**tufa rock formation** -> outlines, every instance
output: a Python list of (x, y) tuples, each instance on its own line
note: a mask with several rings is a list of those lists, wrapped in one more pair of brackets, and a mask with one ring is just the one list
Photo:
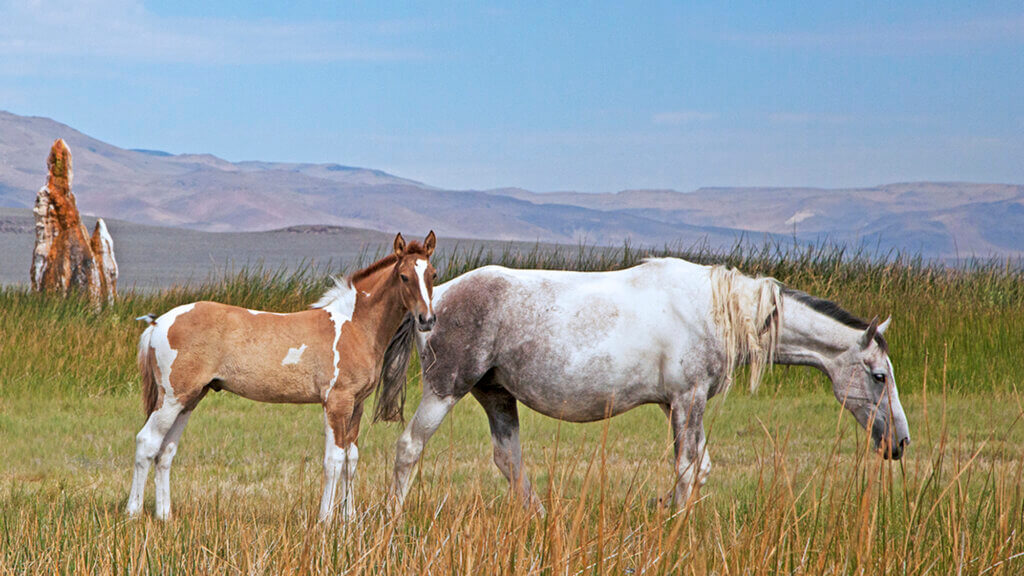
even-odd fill
[(49, 176), (46, 185), (39, 190), (34, 208), (36, 240), (31, 270), (31, 285), (33, 290), (65, 295), (72, 291), (85, 292), (95, 304), (112, 301), (116, 295), (117, 264), (114, 256), (113, 241), (102, 219), (98, 220), (91, 238), (81, 220), (71, 188), (73, 174), (70, 151), (62, 139), (56, 139), (48, 159)]

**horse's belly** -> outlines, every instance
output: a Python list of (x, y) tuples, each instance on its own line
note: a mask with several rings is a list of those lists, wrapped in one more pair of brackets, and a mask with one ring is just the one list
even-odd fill
[(221, 389), (226, 390), (251, 400), (276, 403), (318, 403), (322, 401), (319, 389), (310, 381), (279, 381), (270, 386), (260, 382), (255, 382), (244, 379), (223, 380), (220, 385)]
[(322, 401), (321, 384), (327, 384), (320, 370), (302, 363), (282, 364), (275, 362), (250, 362), (237, 365), (227, 371), (218, 379), (220, 388), (255, 401), (283, 403), (318, 403)]
[(533, 410), (554, 418), (575, 422), (588, 422), (600, 420), (623, 413), (643, 404), (662, 403), (666, 401), (656, 375), (638, 371), (632, 375), (614, 379), (607, 379), (568, 374), (533, 377), (502, 378), (498, 381), (521, 402)]

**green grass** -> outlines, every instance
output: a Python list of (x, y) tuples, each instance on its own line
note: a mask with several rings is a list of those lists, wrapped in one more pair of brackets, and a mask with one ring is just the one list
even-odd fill
[[(304, 309), (326, 286), (326, 271), (306, 269), (292, 275), (253, 269), (191, 287), (126, 295), (100, 312), (77, 300), (60, 301), (10, 288), (0, 290), (0, 573), (430, 573), (881, 574), (1014, 574), (1024, 572), (1024, 396), (1018, 390), (1024, 371), (1024, 277), (1020, 269), (993, 261), (955, 270), (897, 257), (876, 259), (834, 250), (800, 252), (769, 247), (757, 253), (685, 254), (694, 261), (726, 261), (749, 273), (769, 274), (797, 288), (837, 300), (858, 314), (895, 316), (889, 336), (897, 377), (915, 441), (902, 462), (888, 464), (867, 451), (865, 435), (834, 400), (825, 377), (808, 369), (775, 368), (756, 396), (739, 389), (712, 401), (706, 423), (714, 469), (697, 505), (676, 515), (647, 504), (671, 486), (669, 430), (662, 411), (647, 406), (601, 424), (564, 424), (523, 409), (522, 430), (526, 464), (550, 514), (542, 519), (521, 511), (491, 460), (486, 418), (471, 398), (461, 402), (428, 446), (404, 516), (394, 520), (383, 509), (399, 426), (365, 424), (360, 439), (361, 458), (356, 491), (358, 522), (316, 527), (323, 443), (320, 407), (258, 404), (226, 394), (212, 394), (199, 406), (186, 431), (171, 475), (175, 520), (165, 525), (150, 520), (153, 492), (149, 483), (145, 519), (131, 522), (123, 516), (135, 434), (143, 422), (133, 357), (141, 325), (132, 318), (202, 298), (281, 311)], [(644, 255), (629, 248), (454, 254), (434, 257), (446, 278), (491, 261), (515, 266), (599, 270), (631, 265)], [(408, 415), (419, 397), (418, 378), (411, 379)]]

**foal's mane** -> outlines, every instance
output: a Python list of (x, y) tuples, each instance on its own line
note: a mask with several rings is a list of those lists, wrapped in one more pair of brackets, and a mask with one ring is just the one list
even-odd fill
[[(394, 253), (392, 253), (363, 269), (352, 273), (348, 278), (349, 282), (353, 284), (375, 273), (380, 270), (397, 262), (398, 258)], [(411, 241), (405, 246), (404, 255), (417, 255), (428, 256), (427, 252), (424, 246), (418, 241)]]
[[(370, 265), (343, 278), (330, 276), (334, 283), (311, 308), (325, 308), (335, 301), (345, 296), (351, 291), (355, 290), (354, 286), (356, 282), (366, 278), (384, 268), (397, 262), (398, 258), (395, 254), (391, 253)], [(427, 256), (427, 252), (424, 246), (418, 241), (412, 241), (407, 244), (404, 253)]]
[[(868, 329), (870, 323), (861, 318), (856, 316), (844, 309), (835, 302), (810, 295), (802, 291), (783, 286), (783, 295), (790, 297), (818, 312), (846, 326), (860, 330)], [(889, 349), (883, 334), (876, 332), (874, 340), (884, 352), (888, 353)]]

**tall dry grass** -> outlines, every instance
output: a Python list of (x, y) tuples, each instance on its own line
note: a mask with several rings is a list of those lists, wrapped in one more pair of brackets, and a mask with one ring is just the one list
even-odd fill
[[(928, 356), (949, 353), (949, 382), (953, 390), (1008, 390), (1024, 372), (1024, 330), (1024, 265), (1007, 261), (976, 261), (956, 268), (896, 254), (851, 253), (843, 247), (789, 247), (770, 244), (757, 249), (739, 247), (726, 253), (707, 250), (637, 250), (628, 245), (617, 249), (590, 247), (567, 248), (538, 246), (526, 251), (510, 248), (500, 251), (450, 249), (434, 256), (443, 281), (485, 264), (496, 263), (512, 267), (578, 270), (611, 270), (635, 265), (647, 256), (676, 256), (703, 263), (725, 263), (752, 275), (770, 275), (796, 288), (834, 300), (864, 317), (892, 315), (895, 321), (887, 336), (893, 341), (894, 358), (901, 375), (901, 390), (919, 390)], [(179, 304), (206, 299), (258, 309), (293, 311), (305, 308), (330, 286), (327, 274), (344, 272), (306, 265), (292, 271), (245, 268), (195, 284), (152, 292), (127, 292), (113, 305), (97, 312), (80, 298), (61, 300), (33, 293), (22, 287), (0, 287), (0, 394), (56, 390), (71, 394), (133, 393), (138, 383), (132, 360), (141, 325), (133, 318), (148, 313), (162, 313)], [(373, 260), (368, 253), (362, 263)]]
[[(719, 461), (708, 485), (691, 506), (675, 512), (651, 506), (649, 500), (668, 486), (667, 438), (643, 456), (622, 458), (635, 433), (599, 424), (587, 442), (559, 437), (528, 438), (525, 445), (538, 451), (533, 468), (548, 515), (543, 518), (525, 512), (500, 483), (483, 481), (498, 474), (484, 456), (460, 463), (462, 444), (455, 436), (436, 440), (403, 518), (393, 518), (383, 509), (390, 452), (368, 451), (378, 462), (360, 470), (358, 519), (350, 524), (316, 525), (315, 518), (319, 476), (314, 452), (304, 468), (303, 482), (273, 469), (240, 492), (214, 486), (233, 477), (232, 467), (195, 471), (200, 456), (178, 462), (173, 481), (176, 519), (164, 525), (146, 517), (133, 522), (122, 515), (128, 474), (104, 474), (102, 478), (70, 479), (29, 488), (6, 482), (0, 514), (0, 574), (196, 574), (200, 573), (299, 574), (1017, 574), (1024, 570), (1024, 456), (1017, 422), (1010, 420), (987, 438), (976, 439), (950, 426), (957, 402), (944, 403), (937, 394), (925, 420), (916, 419), (914, 455), (902, 463), (887, 463), (868, 450), (863, 435), (847, 426), (835, 426), (812, 454), (804, 451), (786, 421), (766, 418), (751, 436), (736, 440), (711, 436), (711, 453), (728, 452), (729, 442), (742, 442), (749, 461)], [(757, 422), (752, 401), (734, 394), (722, 411), (735, 410)], [(182, 451), (198, 450), (206, 440), (186, 435)], [(112, 475), (123, 482), (112, 491), (96, 486), (110, 481)], [(265, 464), (288, 466), (285, 459), (266, 458)], [(131, 459), (125, 441), (124, 472)], [(1021, 415), (1021, 408), (998, 414)], [(1013, 444), (1000, 443), (1013, 434)]]

